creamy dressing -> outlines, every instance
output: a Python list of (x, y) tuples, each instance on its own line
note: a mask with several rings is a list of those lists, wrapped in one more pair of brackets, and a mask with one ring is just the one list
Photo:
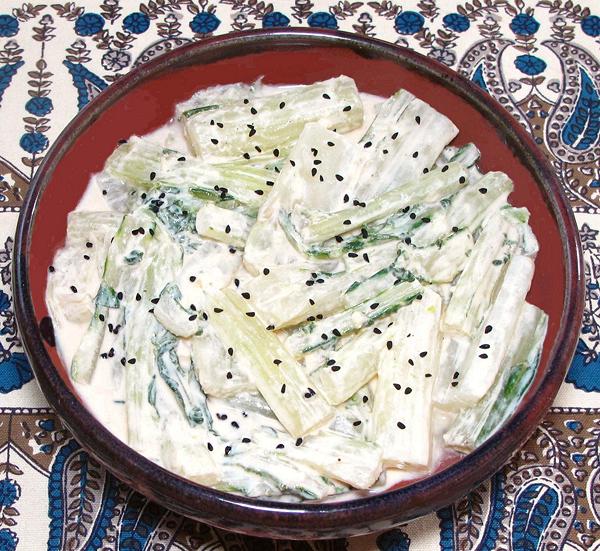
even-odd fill
[[(113, 434), (127, 443), (127, 423), (123, 377), (115, 377), (109, 362), (99, 360), (90, 384), (75, 384), (78, 393), (85, 405)], [(231, 253), (225, 245), (214, 242), (205, 246), (201, 256), (189, 256), (177, 279), (183, 296), (192, 303), (199, 289), (224, 286), (228, 284), (234, 272), (240, 268), (241, 255)], [(285, 432), (278, 420), (254, 413), (250, 408), (232, 407), (227, 400), (210, 396), (208, 400), (209, 408), (213, 415), (214, 425), (224, 441), (251, 438), (265, 431), (265, 427)], [(55, 335), (59, 354), (65, 365), (70, 366), (76, 351), (88, 325), (87, 321), (79, 323), (65, 320), (62, 324), (55, 321)], [(194, 441), (193, 431), (182, 414), (178, 414), (178, 405), (164, 383), (159, 379), (158, 399), (163, 401), (161, 406), (172, 413), (163, 427), (183, 440)], [(180, 123), (173, 121), (146, 136), (149, 140), (162, 144), (166, 147), (191, 154)], [(98, 177), (94, 176), (87, 187), (75, 211), (97, 211), (112, 210), (102, 193)], [(445, 452), (441, 438), (451, 421), (451, 414), (440, 412), (434, 415), (434, 442), (432, 448), (432, 466), (439, 465)], [(406, 470), (386, 469), (370, 492), (376, 492), (413, 478), (423, 476), (423, 472)], [(361, 93), (365, 114), (364, 121), (371, 121), (382, 98)], [(183, 367), (190, 364), (191, 347), (187, 339), (180, 339), (177, 354)], [(361, 491), (345, 493), (327, 498), (331, 500), (349, 499), (369, 492)], [(366, 125), (348, 134), (358, 140), (366, 129)], [(376, 255), (388, 255), (389, 247), (377, 247)], [(309, 363), (321, 361), (320, 354), (306, 356)], [(209, 443), (215, 448), (226, 445), (217, 439), (213, 442)], [(293, 440), (289, 437), (281, 441), (287, 446), (293, 446)], [(347, 268), (352, 268), (353, 260), (345, 258)], [(194, 282), (189, 281), (192, 274), (197, 277)], [(271, 87), (272, 92), (279, 91), (279, 87)], [(237, 272), (237, 276), (244, 280), (244, 275)], [(213, 457), (220, 457), (223, 453), (217, 453)], [(159, 457), (149, 457), (158, 462)]]

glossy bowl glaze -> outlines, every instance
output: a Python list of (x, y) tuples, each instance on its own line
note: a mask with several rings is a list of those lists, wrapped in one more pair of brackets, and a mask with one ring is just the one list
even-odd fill
[[(292, 538), (325, 538), (356, 535), (391, 527), (452, 503), (499, 469), (532, 433), (555, 397), (574, 352), (581, 321), (584, 285), (580, 245), (574, 220), (551, 166), (530, 138), (509, 113), (476, 86), (444, 66), (407, 49), (345, 33), (298, 29), (232, 34), (185, 46), (142, 65), (108, 88), (77, 115), (57, 139), (36, 174), (20, 216), (15, 245), (14, 276), (15, 309), (22, 339), (42, 391), (77, 439), (110, 471), (144, 495), (184, 515), (231, 530), (257, 535)], [(67, 214), (77, 205), (92, 173), (100, 170), (119, 139), (152, 131), (170, 120), (175, 105), (202, 87), (241, 81), (250, 82), (263, 75), (266, 84), (308, 83), (342, 74), (353, 77), (361, 91), (386, 96), (404, 87), (450, 118), (461, 131), (455, 143), (475, 142), (482, 152), (481, 169), (505, 171), (516, 183), (510, 202), (531, 210), (531, 225), (541, 244), (529, 300), (549, 313), (549, 328), (539, 369), (532, 387), (511, 419), (483, 445), (465, 457), (448, 462), (426, 478), (388, 491), (346, 501), (293, 503), (246, 498), (206, 488), (168, 472), (129, 448), (100, 424), (78, 398), (53, 345), (44, 297), (48, 267), (65, 238)]]

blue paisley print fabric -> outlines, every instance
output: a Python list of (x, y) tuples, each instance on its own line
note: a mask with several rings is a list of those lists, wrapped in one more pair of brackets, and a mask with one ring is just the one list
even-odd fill
[[(596, 0), (385, 0), (378, 1), (326, 0), (56, 0), (52, 2), (1, 0), (0, 15), (0, 551), (133, 551), (250, 550), (483, 551), (600, 551), (600, 2)], [(502, 470), (452, 506), (387, 532), (347, 540), (288, 542), (246, 537), (193, 522), (151, 503), (107, 472), (76, 442), (42, 398), (21, 345), (13, 313), (11, 270), (15, 224), (30, 180), (53, 141), (78, 110), (131, 69), (181, 45), (232, 31), (295, 26), (340, 29), (412, 48), (454, 69), (487, 92), (515, 117), (549, 158), (571, 203), (582, 239), (586, 281), (585, 314), (575, 357), (555, 404), (529, 441)]]

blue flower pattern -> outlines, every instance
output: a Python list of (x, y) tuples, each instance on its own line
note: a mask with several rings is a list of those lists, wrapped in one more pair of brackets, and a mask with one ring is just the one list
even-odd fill
[(28, 132), (23, 134), (19, 142), (22, 149), (31, 154), (35, 154), (40, 153), (46, 149), (49, 144), (49, 140), (43, 133), (39, 132)]
[(143, 33), (149, 29), (150, 25), (150, 19), (145, 13), (139, 12), (133, 12), (124, 18), (123, 23), (123, 28), (128, 31), (135, 34), (139, 34)]
[(31, 114), (38, 116), (45, 116), (49, 114), (53, 109), (53, 105), (52, 100), (48, 97), (32, 97), (25, 105), (25, 109)]
[(20, 497), (21, 495), (21, 488), (17, 482), (8, 478), (0, 480), (0, 508), (13, 506)]
[(190, 24), (192, 31), (199, 34), (208, 34), (214, 31), (218, 28), (221, 23), (217, 16), (212, 13), (202, 12), (195, 15)]
[(600, 36), (600, 17), (595, 15), (591, 15), (581, 20), (581, 28), (584, 33), (594, 38)]
[(466, 16), (456, 13), (451, 13), (444, 16), (443, 20), (444, 26), (456, 32), (462, 33), (466, 31), (470, 28), (470, 24), (469, 20)]
[(6, 528), (2, 528), (4, 529), (0, 529), (0, 551), (15, 551), (19, 540), (15, 532)]
[(523, 73), (530, 76), (534, 76), (539, 74), (543, 72), (547, 67), (546, 62), (542, 59), (536, 56), (528, 54), (524, 54), (517, 57), (514, 63), (516, 68)]
[(403, 11), (395, 19), (395, 27), (398, 33), (405, 35), (409, 35), (417, 33), (423, 28), (425, 20), (421, 14), (413, 11)]
[(100, 15), (95, 13), (87, 13), (82, 15), (76, 20), (75, 27), (76, 33), (81, 36), (91, 36), (99, 32), (104, 28), (105, 22), (104, 18)]
[(262, 22), (263, 28), (286, 27), (290, 25), (290, 19), (286, 15), (280, 12), (274, 11), (263, 17)]
[(10, 37), (14, 36), (18, 33), (19, 29), (19, 24), (18, 20), (14, 17), (3, 13), (0, 17), (0, 37)]
[(510, 27), (513, 32), (518, 35), (526, 36), (530, 36), (536, 33), (540, 27), (539, 23), (533, 16), (521, 13), (514, 17), (510, 23)]
[(338, 24), (336, 18), (331, 14), (327, 12), (315, 12), (308, 17), (307, 22), (310, 27), (322, 28), (329, 29), (338, 29)]

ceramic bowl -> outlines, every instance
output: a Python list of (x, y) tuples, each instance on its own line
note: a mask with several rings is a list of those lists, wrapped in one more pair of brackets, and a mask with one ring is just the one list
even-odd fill
[[(144, 495), (181, 514), (231, 530), (257, 535), (287, 538), (325, 538), (356, 535), (390, 527), (448, 505), (498, 470), (532, 433), (554, 399), (573, 354), (581, 322), (584, 282), (578, 232), (566, 199), (548, 161), (516, 120), (484, 91), (441, 64), (398, 46), (345, 33), (297, 29), (230, 34), (181, 47), (139, 66), (99, 95), (71, 121), (47, 154), (34, 179), (20, 216), (15, 245), (14, 278), (15, 308), (21, 336), (39, 384), (49, 402), (79, 442), (111, 472)], [(529, 300), (549, 314), (549, 326), (542, 359), (535, 381), (514, 415), (485, 443), (467, 456), (442, 465), (437, 471), (417, 481), (381, 493), (344, 501), (291, 503), (241, 497), (195, 484), (163, 469), (129, 448), (99, 423), (79, 399), (54, 347), (44, 297), (48, 267), (65, 238), (67, 215), (77, 204), (92, 174), (100, 170), (119, 139), (150, 132), (170, 120), (175, 105), (202, 87), (241, 81), (250, 82), (262, 76), (267, 84), (308, 83), (343, 74), (353, 77), (361, 91), (387, 96), (403, 86), (452, 120), (461, 131), (455, 143), (475, 142), (482, 152), (481, 169), (505, 171), (516, 183), (510, 202), (531, 210), (531, 225), (541, 244)]]

